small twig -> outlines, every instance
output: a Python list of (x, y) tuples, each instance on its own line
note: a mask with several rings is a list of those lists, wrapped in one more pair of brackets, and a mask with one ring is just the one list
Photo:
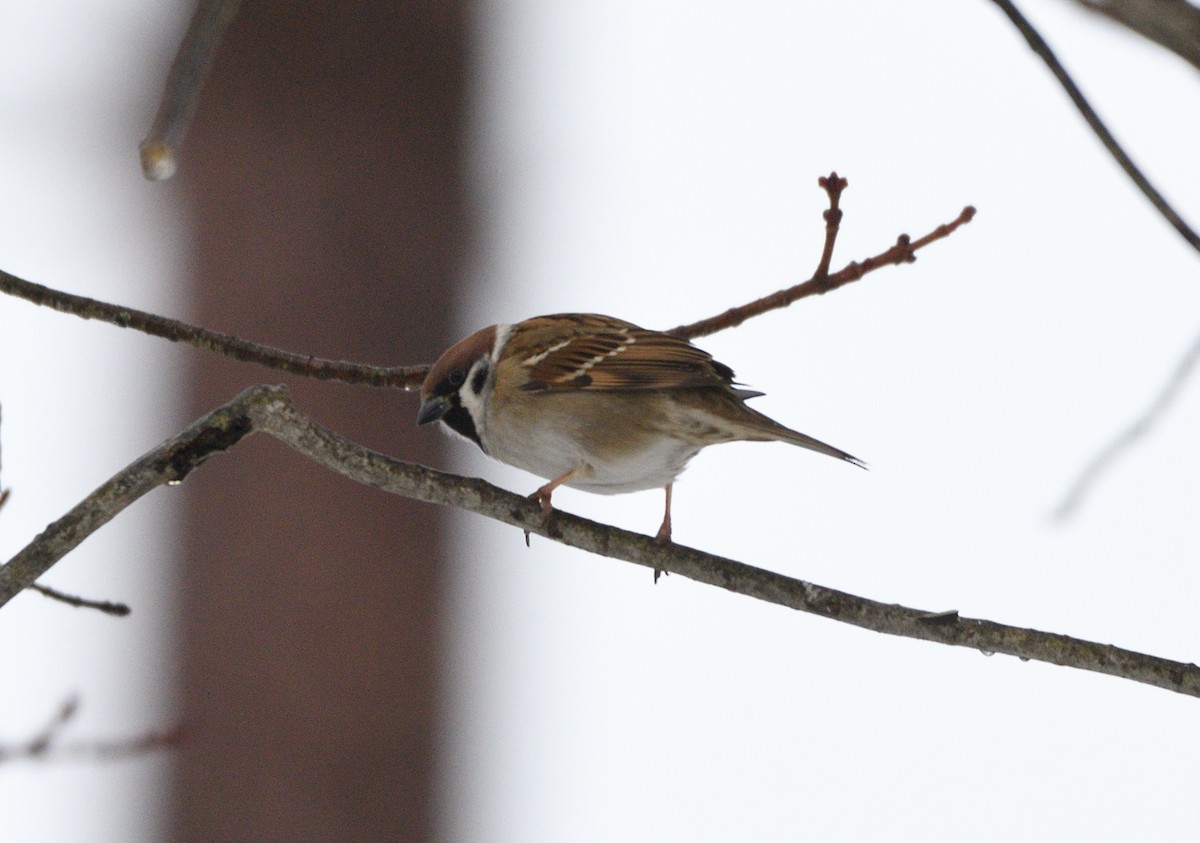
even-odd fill
[(1035, 53), (1044, 61), (1066, 92), (1082, 116), (1112, 156), (1158, 211), (1195, 250), (1200, 251), (1200, 237), (1173, 208), (1145, 176), (1128, 155), (1102, 121), (1054, 54), (1049, 45), (1010, 0), (992, 0), (1019, 30)]
[(1131, 425), (1120, 433), (1085, 466), (1055, 509), (1053, 515), (1056, 520), (1065, 521), (1074, 515), (1103, 474), (1113, 466), (1119, 457), (1147, 435), (1162, 418), (1178, 396), (1200, 362), (1200, 335), (1198, 335), (1177, 365), (1171, 376), (1151, 403)]
[(112, 741), (79, 742), (63, 744), (57, 742), (60, 735), (79, 710), (79, 697), (72, 696), (66, 700), (44, 729), (23, 744), (11, 747), (0, 746), (0, 763), (18, 759), (45, 760), (63, 758), (87, 758), (107, 760), (139, 756), (154, 751), (178, 746), (185, 735), (181, 726), (162, 732), (152, 732), (135, 738)]
[(12, 749), (5, 749), (0, 746), (0, 762), (16, 756), (37, 757), (45, 754), (52, 743), (78, 711), (79, 707), (79, 700), (77, 696), (73, 695), (66, 699), (44, 728), (22, 745)]
[(29, 587), (51, 599), (59, 601), (78, 608), (90, 608), (115, 616), (128, 616), (131, 612), (130, 607), (126, 604), (108, 601), (97, 601), (67, 594), (47, 586), (35, 583)]
[(135, 737), (122, 739), (71, 743), (52, 746), (44, 755), (45, 759), (101, 760), (105, 761), (139, 757), (159, 751), (178, 748), (187, 738), (187, 732), (185, 726), (179, 725), (163, 731), (151, 731)]
[[(85, 319), (94, 319), (207, 350), (240, 361), (257, 363), (268, 368), (317, 379), (387, 388), (418, 389), (429, 369), (427, 364), (392, 367), (376, 367), (284, 351), (139, 310), (66, 293), (25, 280), (0, 269), (0, 292)], [(828, 292), (857, 280), (881, 266), (912, 262), (916, 251), (946, 236), (974, 217), (975, 209), (967, 206), (953, 222), (941, 226), (913, 243), (902, 234), (895, 245), (873, 257), (851, 263), (833, 275), (827, 274), (842, 214), (837, 202), (847, 182), (833, 173), (819, 182), (830, 196), (831, 208), (825, 212), (826, 242), (816, 273), (806, 282), (702, 321), (672, 329), (674, 334), (691, 339), (733, 327), (757, 315), (786, 306), (804, 297)]]
[(833, 256), (834, 248), (839, 231), (843, 214), (840, 208), (840, 197), (842, 193), (848, 186), (848, 182), (834, 171), (827, 177), (820, 177), (817, 184), (825, 190), (829, 199), (829, 208), (822, 214), (826, 224), (826, 235), (821, 257), (813, 276), (814, 280), (827, 277)]
[(170, 179), (176, 171), (179, 149), (195, 111), (204, 81), (208, 74), (225, 30), (237, 13), (241, 0), (199, 0), (187, 31), (170, 69), (157, 114), (147, 136), (139, 146), (143, 174), (151, 181)]
[(0, 292), (85, 319), (93, 319), (210, 351), (236, 360), (256, 363), (276, 370), (317, 379), (372, 386), (411, 389), (418, 387), (428, 366), (376, 367), (284, 351), (146, 312), (60, 291), (31, 282), (0, 270)]
[(882, 633), (999, 653), (1111, 675), (1193, 696), (1200, 696), (1200, 668), (1108, 645), (941, 612), (930, 612), (876, 601), (785, 576), (680, 545), (663, 545), (654, 539), (590, 521), (559, 510), (548, 520), (540, 504), (477, 479), (461, 477), (403, 462), (365, 448), (320, 425), (295, 407), (283, 387), (255, 386), (193, 424), (187, 430), (143, 456), (70, 511), (0, 569), (0, 606), (22, 591), (88, 535), (150, 489), (181, 478), (207, 458), (257, 431), (268, 433), (315, 462), (354, 481), (412, 499), (464, 509), (580, 549), (670, 573), (755, 598)]
[[(951, 234), (959, 227), (971, 221), (977, 211), (972, 207), (967, 205), (953, 222), (941, 225), (914, 242), (906, 235), (900, 235), (892, 247), (861, 262), (852, 262), (839, 271), (831, 275), (815, 274), (809, 280), (724, 312), (716, 316), (671, 329), (670, 333), (688, 339), (693, 339), (742, 324), (746, 320), (770, 311), (785, 307), (800, 299), (829, 292), (861, 278), (868, 273), (884, 266), (914, 262), (916, 251)], [(832, 240), (827, 233), (827, 249), (832, 252)]]

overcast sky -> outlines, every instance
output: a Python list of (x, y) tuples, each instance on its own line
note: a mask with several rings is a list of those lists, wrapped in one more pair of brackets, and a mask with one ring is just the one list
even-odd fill
[[(974, 203), (978, 219), (916, 261), (699, 342), (765, 395), (754, 405), (778, 420), (866, 459), (868, 473), (779, 443), (723, 445), (698, 456), (675, 490), (676, 541), (866, 597), (1090, 638), (1185, 661), (1197, 661), (1199, 384), (1191, 387), (1159, 429), (1108, 476), (1071, 524), (1056, 526), (1048, 516), (1080, 467), (1150, 400), (1200, 328), (1198, 259), (1129, 185), (1014, 30), (990, 3), (600, 2), (524, 2), (486, 2), (480, 10), (472, 166), (482, 234), (461, 329), (561, 310), (598, 310), (657, 328), (703, 317), (809, 276), (823, 240), (818, 176), (835, 169), (850, 180), (835, 266), (881, 251), (903, 231), (916, 237)], [(536, 540), (527, 550), (518, 531), (463, 514), (453, 579), (459, 661), (450, 668), (457, 697), (443, 727), (447, 841), (1153, 839), (1193, 827), (1200, 729), (1195, 700), (1101, 676), (876, 635), (669, 577), (653, 587), (649, 571)], [(145, 190), (133, 150), (153, 109), (157, 80), (181, 28), (181, 4), (78, 1), (0, 7), (0, 110), (10, 118), (0, 141), (0, 266), (103, 298), (181, 313), (188, 241), (172, 189)], [(23, 307), (0, 328), (5, 484), (19, 489), (0, 519), (0, 550), (8, 557), (30, 537), (13, 526), (48, 523), (141, 449), (184, 421), (162, 411), (174, 356), (106, 328)], [(78, 734), (119, 736), (170, 722), (169, 570), (121, 565), (129, 546), (169, 555), (167, 494), (155, 494), (88, 542), (89, 554), (55, 568), (74, 590), (136, 602), (137, 627), (20, 600), (0, 612), (0, 636), (10, 644), (0, 680), (0, 740), (30, 736), (72, 689), (86, 694)], [(1200, 93), (1194, 68), (1060, 2), (1030, 1), (1028, 11), (1136, 159), (1192, 222), (1200, 221)], [(150, 759), (107, 770), (101, 790), (87, 765), (0, 765), (0, 812), (51, 840), (156, 840), (164, 816), (153, 800), (164, 766)], [(651, 534), (658, 527), (661, 492), (606, 498), (565, 490), (554, 497), (561, 508)], [(455, 466), (525, 493), (542, 482), (462, 447)], [(100, 412), (97, 426), (127, 436), (104, 450), (70, 437), (73, 414)], [(138, 420), (103, 416), (114, 390), (133, 390), (154, 409)], [(34, 356), (73, 378), (49, 393), (28, 361)]]
[[(44, 3), (0, 3), (0, 266), (22, 277), (110, 301), (133, 302), (155, 312), (185, 313), (188, 241), (174, 187), (154, 190), (141, 178), (135, 147), (154, 111), (158, 85), (186, 16), (186, 4), (112, 0), (66, 0)], [(170, 601), (177, 572), (172, 563), (171, 495), (150, 495), (96, 534), (41, 580), (71, 593), (127, 602), (137, 610), (126, 620), (70, 609), (30, 594), (14, 600), (0, 613), (4, 657), (0, 675), (0, 743), (27, 741), (42, 729), (67, 698), (77, 694), (82, 706), (62, 736), (64, 742), (129, 739), (176, 723), (170, 696), (174, 627)], [(181, 349), (7, 299), (0, 304), (0, 399), (3, 403), (3, 485), (14, 491), (0, 516), (0, 558), (8, 559), (40, 531), (149, 446), (178, 431), (184, 421), (174, 399)], [(162, 839), (170, 758), (159, 754), (130, 762), (13, 762), (0, 765), (0, 808), (6, 841), (148, 841)]]
[[(596, 310), (665, 329), (807, 278), (820, 253), (824, 200), (815, 179), (834, 168), (850, 180), (835, 267), (884, 249), (902, 231), (918, 236), (974, 203), (977, 221), (906, 266), (699, 342), (765, 395), (755, 405), (777, 419), (866, 459), (869, 473), (779, 444), (728, 444), (701, 454), (675, 488), (675, 540), (870, 598), (1076, 635), (1193, 662), (1197, 656), (1197, 530), (1200, 387), (1197, 383), (1155, 435), (1109, 476), (1071, 525), (1054, 527), (1048, 515), (1080, 466), (1148, 401), (1200, 328), (1198, 259), (1133, 190), (1008, 22), (988, 3), (492, 2), (481, 22), (483, 69), (474, 177), (489, 198), (467, 329), (560, 310)], [(448, 725), (461, 795), (446, 804), (456, 840), (1151, 839), (1192, 825), (1200, 735), (1195, 701), (1108, 678), (863, 632), (670, 577), (653, 587), (649, 571), (536, 540), (528, 551), (513, 530), (462, 515), (460, 717)], [(1062, 3), (1025, 4), (1116, 132), (1185, 214), (1200, 221), (1200, 89), (1192, 67)], [(589, 517), (652, 533), (660, 519), (660, 492), (610, 499), (566, 490), (555, 504)], [(459, 466), (524, 492), (541, 482), (461, 448)]]

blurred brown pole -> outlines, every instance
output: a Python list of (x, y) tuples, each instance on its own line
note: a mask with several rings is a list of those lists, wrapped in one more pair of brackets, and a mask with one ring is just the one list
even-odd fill
[[(187, 737), (177, 768), (172, 835), (182, 841), (417, 841), (432, 837), (433, 737), (438, 699), (444, 512), (355, 486), (315, 467), (262, 436), (208, 463), (185, 483), (186, 507), (181, 706)], [(328, 357), (392, 364), (429, 361), (448, 339), (464, 249), (463, 146), (466, 8), (459, 2), (300, 3), (247, 2), (226, 34), (180, 159), (195, 241), (192, 321), (262, 342)], [(437, 464), (440, 444), (435, 432), (415, 429), (412, 395), (292, 381), (295, 400), (322, 422), (381, 451)], [(287, 380), (263, 369), (194, 354), (191, 365), (192, 416), (230, 398), (246, 384)]]

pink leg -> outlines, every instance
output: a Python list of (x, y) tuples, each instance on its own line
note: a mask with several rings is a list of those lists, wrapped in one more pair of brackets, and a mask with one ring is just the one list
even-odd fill
[(529, 499), (539, 502), (544, 513), (548, 516), (554, 511), (551, 502), (551, 497), (554, 490), (574, 476), (577, 471), (574, 469), (554, 479), (542, 486), (529, 496)]
[[(672, 531), (671, 518), (671, 505), (673, 484), (668, 484), (665, 488), (665, 512), (663, 521), (654, 540), (660, 544), (667, 544), (671, 543), (671, 535)], [(658, 579), (665, 572), (657, 567), (654, 571), (654, 582), (657, 583)]]
[(664, 518), (656, 536), (656, 541), (660, 543), (670, 543), (672, 531), (671, 514), (672, 490), (674, 484), (668, 484), (665, 488), (665, 511)]

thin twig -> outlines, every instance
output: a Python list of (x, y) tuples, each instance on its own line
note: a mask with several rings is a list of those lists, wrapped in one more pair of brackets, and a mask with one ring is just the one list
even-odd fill
[(1065, 521), (1074, 515), (1103, 474), (1113, 466), (1118, 458), (1149, 433), (1162, 418), (1178, 396), (1200, 362), (1200, 335), (1198, 335), (1154, 400), (1132, 424), (1120, 433), (1085, 466), (1055, 509), (1053, 515), (1056, 520)]
[(829, 200), (829, 208), (822, 214), (826, 224), (826, 235), (821, 257), (812, 279), (825, 278), (828, 274), (843, 214), (840, 208), (840, 198), (842, 193), (848, 186), (848, 182), (834, 171), (827, 177), (820, 177), (817, 184), (825, 190)]
[(1200, 668), (1108, 645), (941, 612), (924, 611), (876, 601), (788, 577), (680, 545), (664, 545), (651, 538), (586, 520), (559, 510), (548, 520), (539, 504), (475, 478), (466, 478), (403, 462), (365, 448), (316, 423), (292, 404), (284, 387), (255, 386), (193, 424), (187, 430), (140, 458), (60, 519), (0, 569), (0, 606), (19, 593), (89, 534), (153, 487), (182, 478), (209, 456), (230, 447), (256, 431), (268, 433), (319, 464), (357, 482), (412, 499), (464, 509), (580, 549), (681, 576), (755, 598), (882, 633), (980, 650), (1107, 674), (1193, 696), (1200, 696)]
[(236, 360), (256, 363), (276, 370), (317, 379), (372, 386), (411, 389), (418, 387), (427, 370), (427, 366), (376, 367), (284, 351), (146, 312), (60, 291), (31, 282), (0, 270), (0, 292), (85, 319), (93, 319), (210, 351)]
[(1101, 120), (1044, 39), (1020, 12), (1010, 0), (992, 0), (1019, 30), (1035, 53), (1046, 63), (1085, 120), (1112, 156), (1159, 212), (1195, 250), (1200, 251), (1200, 237), (1172, 207), (1134, 163)]
[[(418, 389), (429, 369), (427, 364), (391, 367), (371, 366), (284, 351), (139, 310), (71, 294), (37, 284), (0, 270), (0, 292), (86, 319), (94, 319), (207, 350), (240, 361), (256, 363), (275, 370), (318, 379), (385, 388)], [(851, 263), (833, 275), (827, 274), (842, 213), (837, 203), (846, 182), (834, 173), (819, 181), (830, 197), (831, 205), (826, 214), (826, 243), (816, 273), (807, 281), (702, 321), (674, 328), (672, 333), (690, 339), (733, 327), (753, 317), (783, 307), (808, 296), (826, 293), (859, 279), (882, 266), (913, 262), (917, 250), (945, 237), (972, 219), (976, 210), (968, 205), (953, 222), (942, 225), (915, 241), (902, 234), (891, 247), (873, 257)]]
[(186, 729), (182, 725), (159, 731), (151, 731), (129, 738), (72, 742), (52, 745), (40, 756), (46, 760), (87, 760), (108, 761), (139, 757), (156, 752), (178, 748), (187, 737)]
[(29, 587), (49, 598), (79, 608), (85, 608), (94, 609), (115, 616), (128, 616), (132, 611), (129, 606), (119, 602), (93, 600), (67, 594), (56, 589), (36, 583)]
[(61, 758), (108, 760), (140, 756), (155, 751), (178, 746), (185, 734), (181, 726), (160, 732), (152, 732), (129, 739), (83, 742), (64, 744), (58, 741), (60, 735), (79, 710), (79, 699), (75, 695), (66, 700), (44, 729), (23, 744), (12, 746), (0, 746), (0, 764), (17, 759), (56, 760)]
[(907, 235), (900, 235), (892, 247), (861, 262), (852, 262), (832, 275), (815, 275), (809, 280), (738, 307), (732, 308), (716, 316), (671, 329), (670, 333), (690, 340), (739, 325), (748, 319), (789, 305), (802, 298), (824, 294), (861, 278), (868, 273), (885, 266), (914, 262), (916, 251), (949, 235), (972, 219), (976, 212), (972, 206), (966, 206), (954, 221), (939, 226), (931, 232), (915, 241), (911, 241)]
[(225, 30), (237, 14), (241, 0), (199, 0), (183, 40), (170, 69), (158, 111), (148, 134), (139, 147), (143, 172), (146, 178), (153, 181), (169, 179), (176, 172), (179, 149), (196, 108), (200, 91), (211, 67)]
[(77, 696), (73, 695), (67, 698), (51, 718), (45, 727), (22, 745), (7, 749), (0, 746), (0, 762), (13, 757), (36, 757), (44, 754), (49, 747), (78, 711), (79, 707), (79, 700)]

